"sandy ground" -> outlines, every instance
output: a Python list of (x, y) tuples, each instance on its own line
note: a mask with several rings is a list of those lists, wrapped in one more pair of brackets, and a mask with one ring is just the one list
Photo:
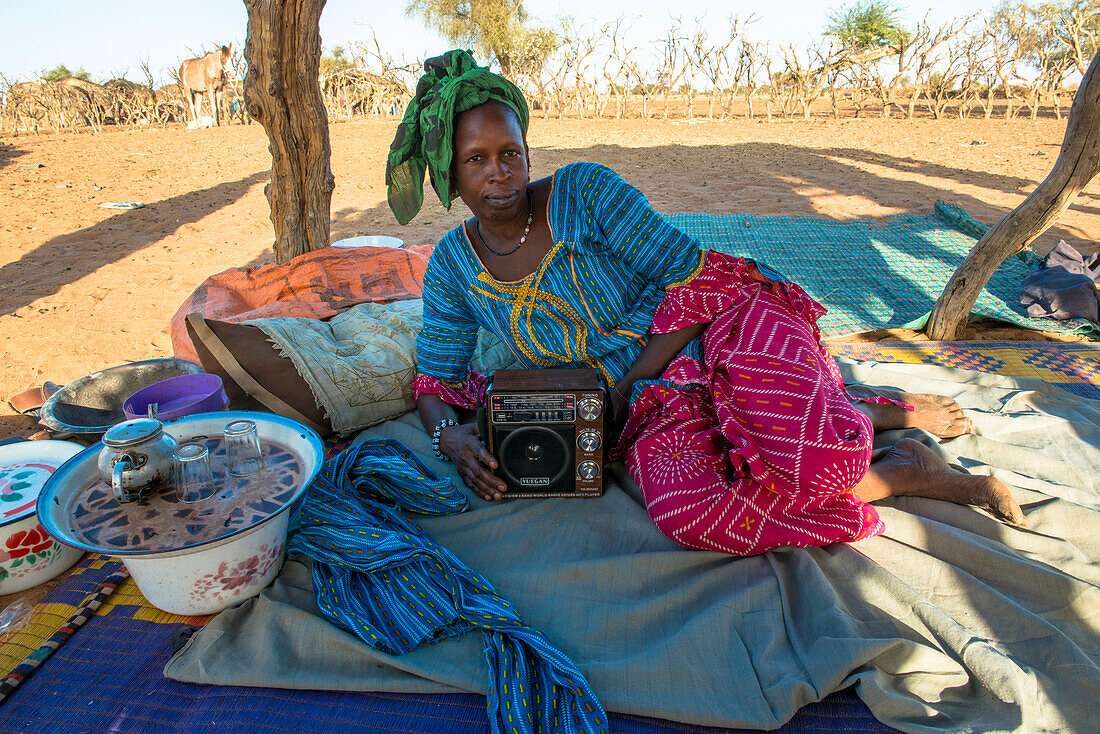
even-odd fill
[[(185, 297), (208, 275), (235, 266), (271, 262), (272, 227), (263, 188), (269, 177), (270, 159), (263, 127), (256, 124), (190, 131), (178, 128), (0, 138), (0, 398), (49, 379), (61, 384), (100, 369), (132, 360), (172, 356), (167, 323)], [(573, 160), (607, 163), (640, 188), (659, 211), (806, 215), (837, 219), (929, 212), (938, 198), (957, 202), (980, 221), (992, 224), (1017, 205), (1051, 171), (1064, 135), (1065, 120), (826, 120), (822, 121), (536, 120), (529, 133), (535, 177)], [(384, 158), (396, 123), (368, 121), (332, 125), (333, 240), (360, 234), (394, 234), (409, 243), (430, 243), (467, 215), (461, 201), (448, 213), (428, 193), (426, 209), (407, 228), (396, 224), (385, 203)], [(1100, 235), (1100, 183), (1094, 181), (1056, 225), (1033, 245), (1043, 254), (1063, 238), (1082, 251), (1096, 251)], [(0, 404), (0, 437), (32, 434), (35, 424)], [(148, 206), (134, 210), (104, 209), (102, 202), (141, 201)]]

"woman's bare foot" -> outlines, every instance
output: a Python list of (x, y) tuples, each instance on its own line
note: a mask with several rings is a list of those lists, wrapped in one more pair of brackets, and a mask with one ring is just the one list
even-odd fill
[(861, 385), (844, 386), (846, 390), (853, 398), (884, 397), (914, 407), (911, 411), (897, 405), (872, 403), (857, 401), (852, 404), (870, 418), (875, 431), (908, 428), (920, 428), (940, 438), (952, 438), (972, 431), (972, 423), (955, 400), (944, 396), (932, 394), (915, 394)]
[(919, 496), (988, 508), (1013, 525), (1027, 526), (1027, 518), (1003, 482), (991, 477), (971, 475), (953, 470), (929, 448), (911, 439), (901, 439), (882, 459), (871, 464), (867, 474), (852, 490), (865, 502), (871, 502), (891, 496)]

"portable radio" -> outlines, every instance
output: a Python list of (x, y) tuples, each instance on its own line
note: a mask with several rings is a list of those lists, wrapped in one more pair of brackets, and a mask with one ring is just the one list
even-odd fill
[(513, 369), (495, 371), (491, 376), (484, 404), (478, 410), (478, 420), (482, 438), (500, 464), (495, 474), (507, 483), (507, 496), (519, 498), (600, 496), (603, 490), (608, 394), (601, 375), (595, 369)]

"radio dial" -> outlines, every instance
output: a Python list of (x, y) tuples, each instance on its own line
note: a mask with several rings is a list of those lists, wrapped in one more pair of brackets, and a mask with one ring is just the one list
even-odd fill
[(593, 461), (585, 461), (578, 465), (577, 471), (581, 479), (590, 480), (596, 478), (600, 473), (600, 465)]
[(599, 432), (591, 429), (587, 429), (580, 432), (577, 440), (578, 446), (582, 451), (589, 452), (593, 452), (599, 449), (602, 443), (602, 440)]
[(599, 399), (592, 397), (586, 397), (579, 402), (577, 407), (580, 418), (585, 421), (593, 421), (600, 417), (602, 410), (602, 403)]

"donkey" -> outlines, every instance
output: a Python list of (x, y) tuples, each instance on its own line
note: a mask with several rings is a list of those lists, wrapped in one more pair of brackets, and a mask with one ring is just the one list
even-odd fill
[(214, 120), (220, 127), (219, 110), (223, 87), (227, 81), (226, 66), (230, 59), (231, 44), (197, 58), (185, 60), (179, 70), (179, 78), (182, 91), (187, 100), (192, 120), (198, 121), (202, 106), (200, 95), (205, 93), (208, 98)]

